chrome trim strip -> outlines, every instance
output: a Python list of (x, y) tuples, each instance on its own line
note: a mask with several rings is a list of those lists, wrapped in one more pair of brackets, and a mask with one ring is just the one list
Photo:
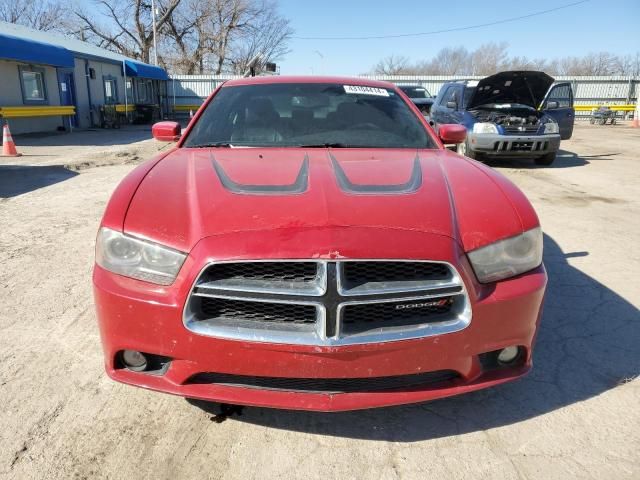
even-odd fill
[[(471, 320), (471, 307), (465, 290), (458, 293), (415, 296), (411, 297), (405, 297), (389, 300), (346, 301), (338, 306), (336, 333), (341, 345), (346, 345), (368, 343), (381, 343), (380, 337), (384, 337), (384, 342), (413, 339), (457, 332), (467, 327)], [(343, 321), (344, 307), (351, 305), (361, 305), (366, 304), (407, 302), (454, 296), (464, 296), (464, 305), (463, 310), (450, 320), (438, 322), (426, 323), (410, 326), (380, 328), (374, 333), (369, 332), (353, 334), (343, 334)]]
[[(457, 271), (448, 262), (427, 260), (373, 260), (345, 259), (337, 262), (337, 278), (338, 292), (344, 297), (391, 293), (403, 293), (462, 286), (463, 283)], [(445, 281), (426, 282), (423, 284), (417, 284), (413, 286), (390, 288), (367, 289), (364, 291), (352, 290), (344, 288), (344, 264), (348, 262), (375, 262), (373, 261), (404, 263), (435, 263), (447, 266), (452, 276), (451, 280)]]
[(202, 289), (224, 290), (232, 292), (238, 292), (291, 295), (308, 296), (321, 296), (325, 294), (327, 289), (327, 261), (294, 260), (280, 261), (264, 260), (260, 261), (244, 260), (239, 261), (224, 261), (208, 263), (201, 271), (197, 279), (201, 277), (205, 270), (214, 265), (226, 264), (249, 263), (314, 263), (317, 267), (316, 278), (314, 282), (309, 285), (310, 288), (290, 289), (271, 287), (273, 288), (254, 286), (249, 283), (241, 286), (218, 284), (211, 285), (207, 283), (196, 285), (192, 289), (192, 293), (195, 288)]
[[(192, 312), (188, 312), (189, 300), (185, 305), (183, 316), (183, 323), (187, 329), (195, 333), (212, 337), (271, 343), (307, 344), (304, 338), (300, 338), (301, 334), (312, 334), (319, 342), (325, 339), (326, 312), (324, 305), (318, 302), (281, 300), (273, 299), (261, 299), (246, 297), (238, 297), (222, 295), (213, 295), (193, 293), (189, 296), (198, 296), (210, 298), (219, 298), (225, 300), (234, 300), (261, 303), (266, 303), (300, 305), (307, 305), (316, 307), (316, 316), (315, 325), (306, 332), (301, 327), (311, 324), (279, 324), (282, 326), (299, 328), (287, 328), (275, 329), (266, 322), (249, 328), (245, 326), (210, 325), (207, 321), (197, 320)], [(246, 323), (259, 323), (249, 321)]]

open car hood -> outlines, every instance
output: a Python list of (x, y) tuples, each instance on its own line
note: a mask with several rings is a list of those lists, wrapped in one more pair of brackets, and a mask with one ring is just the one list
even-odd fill
[(468, 109), (482, 105), (495, 103), (499, 104), (510, 103), (517, 103), (536, 108), (542, 103), (547, 92), (555, 80), (545, 73), (537, 71), (505, 71), (485, 78), (479, 81), (474, 93), (467, 105)]

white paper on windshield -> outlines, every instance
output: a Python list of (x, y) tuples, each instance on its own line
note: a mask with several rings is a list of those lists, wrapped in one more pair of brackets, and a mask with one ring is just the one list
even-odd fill
[(367, 86), (344, 85), (344, 89), (346, 93), (351, 94), (361, 94), (379, 96), (383, 96), (387, 97), (390, 95), (386, 89)]

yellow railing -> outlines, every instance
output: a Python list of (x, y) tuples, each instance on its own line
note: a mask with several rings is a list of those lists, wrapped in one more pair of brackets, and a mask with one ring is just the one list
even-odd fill
[(116, 104), (115, 106), (116, 112), (121, 113), (125, 113), (125, 112), (129, 113), (135, 111), (135, 105), (133, 104), (126, 104), (128, 105), (122, 104)]
[(33, 117), (50, 116), (60, 116), (75, 115), (75, 106), (4, 106), (0, 108), (0, 117), (7, 118)]
[(201, 105), (174, 105), (174, 111), (178, 111), (185, 112), (193, 111), (194, 113), (199, 109)]
[(607, 107), (614, 111), (633, 111), (636, 109), (636, 105), (631, 104), (623, 105), (616, 105), (589, 104), (585, 105), (574, 105), (574, 109), (577, 111), (591, 111), (600, 107)]

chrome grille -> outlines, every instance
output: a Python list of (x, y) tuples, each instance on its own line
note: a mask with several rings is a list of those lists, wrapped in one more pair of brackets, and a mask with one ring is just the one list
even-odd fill
[(541, 125), (523, 125), (519, 126), (515, 125), (509, 126), (503, 126), (504, 130), (506, 134), (536, 134)]
[(216, 318), (222, 321), (240, 321), (263, 322), (286, 323), (315, 323), (316, 319), (316, 308), (311, 305), (285, 304), (266, 302), (260, 302), (220, 298), (202, 297), (199, 311), (201, 318)]
[(317, 274), (317, 264), (313, 262), (243, 262), (239, 263), (223, 263), (218, 265), (214, 268), (207, 270), (207, 281), (258, 281), (302, 283), (314, 282)]
[(451, 272), (447, 266), (439, 263), (399, 262), (382, 261), (378, 262), (344, 262), (343, 277), (346, 284), (351, 284), (360, 285), (373, 282), (396, 282), (419, 281), (442, 280), (451, 278)]
[(471, 318), (470, 305), (462, 282), (454, 267), (443, 262), (390, 260), (350, 260), (332, 261), (284, 260), (269, 261), (218, 262), (207, 266), (197, 279), (185, 307), (184, 322), (188, 329), (197, 333), (217, 337), (253, 341), (318, 345), (339, 345), (391, 341), (448, 333), (466, 328)]
[(447, 316), (454, 307), (454, 301), (456, 297), (449, 296), (415, 301), (402, 301), (378, 303), (352, 304), (344, 307), (341, 318), (342, 332), (349, 334), (362, 333), (375, 328), (405, 327), (447, 320)]

